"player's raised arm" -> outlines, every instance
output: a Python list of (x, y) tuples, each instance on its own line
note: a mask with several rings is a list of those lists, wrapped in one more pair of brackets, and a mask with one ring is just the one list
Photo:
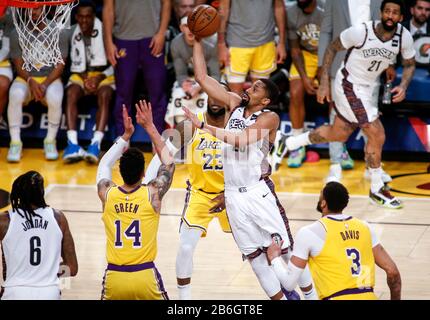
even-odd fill
[(97, 184), (97, 189), (99, 197), (104, 205), (106, 198), (106, 192), (111, 186), (115, 185), (112, 180), (112, 168), (115, 163), (129, 147), (129, 143), (130, 139), (134, 132), (134, 126), (131, 118), (129, 117), (126, 106), (123, 105), (123, 111), (124, 133), (121, 137), (116, 140), (116, 141), (106, 153), (100, 161), (97, 172), (96, 182)]
[(196, 40), (193, 47), (193, 56), (194, 72), (195, 78), (203, 90), (211, 97), (215, 98), (219, 100), (228, 106), (228, 112), (240, 104), (242, 100), (240, 96), (232, 92), (228, 92), (217, 80), (209, 76), (207, 72), (207, 68), (204, 53), (203, 47), (200, 41)]

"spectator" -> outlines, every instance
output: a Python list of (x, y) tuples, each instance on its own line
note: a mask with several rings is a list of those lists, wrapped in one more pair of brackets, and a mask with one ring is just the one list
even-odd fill
[[(193, 48), (195, 37), (190, 31), (187, 25), (187, 16), (184, 16), (181, 20), (180, 28), (182, 33), (175, 37), (171, 45), (171, 50), (176, 76), (176, 81), (173, 87), (172, 94), (166, 115), (165, 121), (172, 127), (184, 119), (184, 114), (181, 106), (186, 106), (192, 110), (199, 108), (203, 111), (207, 103), (207, 95), (201, 89), (200, 85), (194, 80), (191, 61), (193, 53)], [(208, 67), (210, 75), (219, 81), (220, 79), (220, 72), (216, 44), (204, 38), (202, 42), (205, 49), (205, 57)]]
[(167, 106), (166, 88), (166, 68), (164, 62), (164, 54), (165, 34), (169, 23), (171, 12), (171, 0), (130, 0), (126, 1), (112, 0), (104, 0), (103, 19), (105, 46), (108, 59), (115, 70), (115, 77), (117, 90), (114, 111), (116, 133), (119, 137), (124, 131), (122, 115), (122, 105), (126, 105), (131, 110), (133, 91), (137, 74), (139, 67), (143, 72), (143, 79), (153, 108), (154, 120), (157, 129), (160, 133), (165, 127), (164, 118)]
[(174, 0), (174, 10), (177, 21), (181, 21), (181, 17), (187, 16), (192, 12), (196, 5), (196, 0)]
[[(115, 80), (113, 74), (113, 69), (108, 63), (104, 49), (102, 23), (95, 15), (96, 11), (96, 7), (92, 1), (81, 1), (77, 9), (76, 18), (78, 24), (73, 27), (71, 42), (71, 74), (67, 88), (67, 123), (68, 129), (67, 133), (68, 143), (63, 155), (63, 159), (65, 163), (70, 163), (82, 160), (83, 158), (90, 163), (97, 163), (100, 151), (100, 145), (104, 135), (104, 131), (108, 120), (110, 104), (115, 87)], [(98, 109), (96, 117), (96, 129), (90, 144), (86, 152), (78, 144), (77, 122), (78, 110), (78, 100), (85, 95), (97, 95)]]
[[(293, 63), (290, 70), (290, 102), (289, 113), (292, 125), (292, 135), (298, 135), (304, 132), (305, 107), (304, 102), (305, 93), (311, 95), (315, 95), (318, 87), (317, 75), (318, 61), (318, 47), (320, 28), (323, 16), (323, 10), (317, 4), (317, 0), (298, 0), (296, 4), (287, 10), (288, 18), (288, 34), (289, 46)], [(296, 168), (301, 166), (306, 157), (306, 152), (304, 146), (290, 152), (287, 163), (289, 167)]]
[(12, 30), (13, 26), (12, 17), (8, 10), (0, 20), (0, 129), (8, 129), (5, 121), (3, 118), (3, 113), (7, 102), (8, 96), (8, 92), (10, 84), (13, 79), (13, 75), (11, 65), (9, 60), (10, 46), (10, 34)]
[(430, 35), (430, 25), (429, 21), (430, 13), (430, 0), (416, 0), (410, 10), (412, 17), (408, 20), (402, 24), (410, 31), (411, 35), (415, 38), (421, 35), (425, 34)]
[[(276, 63), (282, 63), (286, 57), (285, 34), (285, 6), (283, 0), (266, 1), (262, 0), (220, 0), (221, 25), (218, 34), (218, 42), (219, 58), (222, 65), (226, 67), (227, 77), (229, 85), (233, 92), (242, 93), (244, 83), (249, 71), (252, 81), (259, 79), (268, 79), (270, 75), (276, 68)], [(279, 41), (276, 47), (274, 40), (275, 32), (275, 21), (279, 31)]]
[[(58, 152), (56, 146), (56, 137), (60, 125), (62, 114), (62, 102), (64, 90), (61, 78), (64, 68), (64, 64), (60, 63), (54, 66), (47, 67), (45, 66), (41, 67), (39, 71), (35, 68), (30, 71), (23, 70), (23, 64), (22, 51), (19, 44), (16, 29), (11, 33), (11, 58), (17, 72), (17, 76), (11, 86), (9, 93), (8, 118), (10, 136), (11, 136), (10, 148), (7, 157), (8, 162), (19, 162), (22, 155), (22, 144), (20, 134), (20, 128), (22, 124), (23, 115), (22, 108), (33, 100), (47, 105), (48, 109), (48, 126), (47, 133), (44, 143), (44, 152), (46, 160), (54, 160), (58, 159)], [(32, 21), (38, 23), (34, 32), (49, 32), (49, 22), (45, 20), (39, 19), (44, 9), (40, 8), (33, 8), (31, 17)], [(64, 61), (67, 57), (68, 53), (68, 45), (69, 39), (64, 32), (60, 34), (59, 47)]]

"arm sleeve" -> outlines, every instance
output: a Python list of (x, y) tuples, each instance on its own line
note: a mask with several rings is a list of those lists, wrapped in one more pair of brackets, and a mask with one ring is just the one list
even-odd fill
[(283, 261), (281, 257), (276, 257), (272, 262), (272, 267), (277, 277), (283, 288), (288, 291), (292, 291), (297, 285), (300, 277), (304, 269), (298, 268), (293, 263), (289, 262), (286, 269), (284, 266)]
[(364, 222), (368, 227), (371, 234), (372, 244), (372, 248), (373, 248), (379, 244), (380, 244), (379, 238), (378, 237), (376, 233), (374, 228), (368, 222), (364, 221)]
[(405, 27), (403, 30), (402, 42), (402, 46), (401, 53), (403, 59), (410, 59), (414, 57), (415, 57), (416, 53), (414, 46), (414, 41), (409, 31), (407, 31)]
[(116, 161), (120, 158), (125, 150), (127, 150), (129, 143), (120, 137), (111, 147), (106, 153), (100, 161), (97, 171), (96, 181), (97, 185), (102, 179), (112, 180), (112, 174), (111, 170)]
[(318, 66), (322, 66), (325, 52), (329, 44), (332, 40), (333, 29), (332, 12), (332, 0), (327, 0), (325, 4), (323, 18), (320, 31), (320, 36), (318, 48)]
[(297, 234), (295, 239), (294, 248), (292, 255), (304, 260), (308, 260), (311, 253), (312, 245), (315, 241), (314, 237), (316, 237), (314, 233), (310, 231), (308, 227), (303, 227), (305, 228), (300, 229)]
[(365, 40), (366, 36), (366, 28), (364, 24), (359, 24), (361, 25), (354, 26), (347, 29), (343, 31), (340, 35), (340, 39), (342, 44), (344, 48), (349, 49), (349, 48), (362, 46)]

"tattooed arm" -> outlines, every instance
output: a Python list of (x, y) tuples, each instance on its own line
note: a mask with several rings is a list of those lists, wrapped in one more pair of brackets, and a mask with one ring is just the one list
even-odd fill
[[(63, 234), (61, 254), (63, 260), (60, 266), (63, 266), (61, 275), (66, 276), (76, 276), (78, 269), (78, 263), (75, 248), (74, 241), (71, 233), (69, 227), (68, 222), (63, 212), (58, 210), (54, 209), (54, 215), (61, 230)], [(63, 268), (67, 266), (68, 270)]]
[(161, 202), (164, 196), (167, 192), (171, 185), (175, 169), (175, 165), (176, 164), (172, 163), (167, 165), (166, 164), (162, 164), (159, 169), (158, 174), (156, 179), (150, 182), (149, 187), (150, 197), (152, 206), (157, 213), (161, 213)]
[(328, 47), (325, 53), (322, 66), (321, 73), (321, 82), (317, 94), (317, 101), (323, 105), (325, 98), (329, 102), (331, 101), (330, 84), (330, 68), (332, 64), (337, 52), (340, 51), (345, 50), (341, 42), (340, 37), (337, 37)]
[(384, 270), (387, 275), (387, 283), (390, 289), (391, 296), (391, 300), (401, 300), (401, 278), (400, 273), (395, 263), (386, 251), (382, 245), (378, 244), (373, 249), (373, 253), (375, 258), (375, 262), (380, 268)]
[(292, 39), (288, 42), (290, 43), (291, 53), (291, 57), (303, 83), (304, 88), (309, 95), (315, 95), (316, 93), (316, 87), (313, 83), (314, 79), (310, 79), (307, 74), (306, 72), (304, 58), (302, 50), (300, 49), (299, 40), (297, 39)]
[(392, 93), (395, 93), (392, 100), (394, 104), (402, 101), (405, 99), (407, 89), (412, 79), (413, 75), (415, 71), (415, 60), (416, 59), (413, 58), (409, 59), (404, 59), (402, 64), (403, 66), (403, 70), (402, 79), (400, 85), (392, 89)]

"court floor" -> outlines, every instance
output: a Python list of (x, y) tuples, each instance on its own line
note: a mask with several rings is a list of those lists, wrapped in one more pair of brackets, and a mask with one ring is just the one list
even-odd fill
[[(402, 277), (402, 296), (406, 299), (430, 299), (430, 189), (430, 174), (426, 173), (427, 163), (404, 163), (394, 162), (386, 163), (384, 169), (394, 176), (392, 187), (405, 202), (405, 208), (401, 210), (382, 209), (370, 204), (367, 197), (368, 183), (363, 177), (364, 163), (357, 161), (356, 170), (345, 172), (343, 181), (352, 195), (350, 203), (345, 212), (368, 221), (373, 224), (382, 242), (399, 267)], [(61, 161), (46, 162), (40, 149), (25, 149), (23, 161), (19, 164), (9, 164), (5, 162), (6, 149), (0, 149), (0, 188), (9, 191), (14, 177), (31, 169), (38, 170), (45, 178), (47, 204), (65, 211), (75, 240), (80, 270), (76, 278), (62, 280), (63, 299), (99, 299), (105, 266), (105, 239), (101, 216), (101, 206), (96, 193), (95, 183), (96, 167), (81, 163), (66, 166)], [(193, 299), (266, 299), (248, 263), (244, 262), (230, 234), (223, 234), (217, 222), (212, 221), (207, 238), (202, 238), (197, 247), (194, 260), (194, 272), (192, 281)], [(329, 165), (326, 159), (317, 163), (306, 164), (301, 169), (287, 169), (285, 165), (273, 176), (279, 197), (287, 212), (293, 234), (301, 227), (319, 218), (315, 208), (320, 190)], [(178, 229), (185, 193), (186, 167), (178, 165), (172, 187), (164, 199), (158, 237), (159, 245), (156, 264), (162, 276), (170, 298), (177, 299), (175, 268), (176, 253), (179, 239)], [(384, 273), (377, 269), (376, 294), (382, 299), (389, 299), (389, 292)], [(121, 181), (116, 167), (113, 176), (115, 181)], [(152, 155), (146, 155), (148, 161)]]

